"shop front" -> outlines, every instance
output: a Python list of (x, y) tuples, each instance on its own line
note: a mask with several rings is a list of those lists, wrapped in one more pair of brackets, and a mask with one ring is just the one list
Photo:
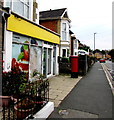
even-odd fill
[(5, 40), (4, 45), (5, 51), (3, 55), (3, 58), (5, 62), (5, 66), (4, 67), (5, 71), (7, 71), (11, 70), (12, 67), (17, 66), (24, 72), (25, 72), (28, 74), (28, 78), (31, 80), (33, 72), (37, 70), (39, 72), (37, 73), (43, 74), (46, 78), (51, 76), (53, 75), (57, 75), (58, 73), (58, 65), (57, 61), (59, 40), (59, 35), (41, 26), (31, 22), (32, 21), (25, 20), (25, 19), (18, 16), (18, 17), (14, 14), (12, 14), (8, 19), (7, 23), (7, 27), (5, 31)]

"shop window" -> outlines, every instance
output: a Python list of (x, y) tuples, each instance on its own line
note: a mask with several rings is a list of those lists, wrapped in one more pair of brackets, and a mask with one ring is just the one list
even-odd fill
[(28, 73), (29, 69), (29, 46), (27, 45), (16, 44), (12, 44), (12, 68), (17, 67), (20, 69), (21, 69), (21, 71)]
[(13, 39), (12, 54), (12, 59), (14, 62), (15, 60), (17, 64), (18, 62), (19, 67), (22, 71), (29, 72), (30, 72), (30, 77), (34, 70), (36, 70), (40, 73), (42, 73), (42, 41), (32, 38), (26, 37), (27, 36), (22, 36), (18, 34), (13, 34)]
[(31, 46), (30, 49), (30, 71), (31, 75), (36, 69), (38, 72), (39, 73), (41, 73), (41, 65), (42, 55), (41, 48), (33, 46)]

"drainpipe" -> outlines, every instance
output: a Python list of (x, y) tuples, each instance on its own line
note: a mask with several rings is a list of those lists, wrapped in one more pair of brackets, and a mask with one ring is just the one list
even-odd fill
[[(2, 17), (2, 61), (3, 59), (4, 48), (4, 44), (5, 32), (6, 26), (8, 17), (10, 17), (11, 13), (11, 12), (10, 8), (6, 7), (7, 8), (2, 7), (2, 12), (3, 10)], [(3, 72), (3, 69), (2, 70)]]

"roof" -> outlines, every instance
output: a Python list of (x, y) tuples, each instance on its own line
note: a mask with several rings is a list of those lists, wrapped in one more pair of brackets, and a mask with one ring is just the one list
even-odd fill
[(67, 8), (61, 8), (63, 9), (59, 9), (51, 10), (52, 9), (45, 11), (43, 11), (39, 12), (40, 21), (41, 20), (46, 20), (49, 19), (47, 20), (54, 19), (59, 19), (64, 16), (64, 17), (69, 19), (67, 14), (67, 10), (66, 12)]
[(74, 34), (70, 29), (69, 32), (70, 34)]

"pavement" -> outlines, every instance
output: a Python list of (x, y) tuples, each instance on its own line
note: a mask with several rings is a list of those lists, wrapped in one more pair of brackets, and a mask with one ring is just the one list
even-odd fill
[(53, 113), (49, 116), (48, 120), (55, 118), (108, 118), (108, 119), (112, 118), (112, 109), (113, 95), (106, 76), (104, 71), (100, 63), (95, 63), (89, 71), (86, 76), (77, 78), (72, 78), (69, 76), (61, 76), (63, 75), (56, 76), (50, 79), (50, 101), (53, 101), (55, 105), (55, 109)]
[(79, 76), (78, 78), (71, 78), (71, 76), (69, 75), (64, 75), (66, 74), (62, 75), (55, 76), (49, 79), (49, 85), (50, 83), (49, 92), (49, 100), (52, 102), (54, 102), (54, 106), (57, 107), (58, 107), (58, 106), (62, 101), (71, 91), (74, 87), (81, 79), (83, 77)]

